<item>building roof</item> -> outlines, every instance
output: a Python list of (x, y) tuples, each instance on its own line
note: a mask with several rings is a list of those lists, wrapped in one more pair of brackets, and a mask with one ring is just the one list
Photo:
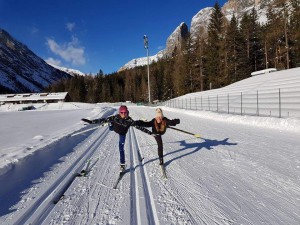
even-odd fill
[(6, 94), (0, 95), (0, 102), (8, 102), (25, 101), (29, 101), (48, 100), (64, 100), (66, 97), (68, 93), (69, 92), (59, 92), (55, 93), (31, 93), (13, 94)]

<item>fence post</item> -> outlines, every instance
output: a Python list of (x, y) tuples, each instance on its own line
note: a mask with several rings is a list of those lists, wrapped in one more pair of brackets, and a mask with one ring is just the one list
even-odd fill
[(203, 110), (202, 99), (202, 95), (201, 98), (201, 112)]
[(218, 111), (218, 94), (217, 96), (217, 113)]
[(228, 104), (228, 115), (229, 113), (229, 93), (227, 94)]
[(279, 118), (281, 118), (281, 91), (279, 87)]
[(259, 116), (259, 108), (258, 95), (258, 89), (257, 91), (257, 116)]
[(242, 91), (241, 94), (241, 116), (243, 114), (242, 111)]

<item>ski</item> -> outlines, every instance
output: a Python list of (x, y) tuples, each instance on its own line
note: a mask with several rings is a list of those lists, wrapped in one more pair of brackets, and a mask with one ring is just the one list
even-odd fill
[(197, 138), (201, 138), (201, 135), (199, 134), (192, 133), (187, 131), (172, 127), (168, 126), (168, 128), (178, 131), (188, 134), (192, 135)]
[(160, 167), (162, 174), (162, 178), (167, 179), (167, 176), (166, 171), (164, 165), (160, 165)]
[(91, 160), (90, 158), (88, 161), (85, 169), (81, 170), (81, 172), (76, 175), (80, 177), (83, 176), (85, 177), (88, 173), (90, 169), (89, 167)]
[(59, 201), (64, 199), (65, 197), (65, 195), (61, 195), (58, 199), (54, 200), (53, 199), (53, 204), (57, 204)]
[(81, 119), (81, 120), (89, 124), (92, 124), (94, 122), (92, 120), (86, 119), (85, 118)]
[(125, 172), (120, 172), (118, 177), (113, 187), (113, 189), (117, 189), (118, 185), (125, 174), (127, 172), (123, 171)]
[(80, 173), (77, 174), (78, 177), (86, 177), (91, 170), (94, 165), (96, 164), (99, 159), (99, 158), (98, 156), (92, 165), (91, 163), (91, 159), (88, 160), (85, 168), (86, 169), (82, 169)]

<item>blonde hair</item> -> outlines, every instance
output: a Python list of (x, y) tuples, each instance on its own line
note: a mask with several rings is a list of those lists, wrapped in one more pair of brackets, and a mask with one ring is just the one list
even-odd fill
[(159, 117), (163, 118), (164, 116), (161, 108), (157, 108), (155, 111), (155, 117)]

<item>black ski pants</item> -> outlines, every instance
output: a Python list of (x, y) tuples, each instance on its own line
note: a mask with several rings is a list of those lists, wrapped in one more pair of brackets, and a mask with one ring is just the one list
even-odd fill
[(155, 135), (155, 139), (157, 143), (158, 147), (158, 154), (159, 158), (163, 158), (163, 144), (161, 135), (157, 135), (156, 137)]

